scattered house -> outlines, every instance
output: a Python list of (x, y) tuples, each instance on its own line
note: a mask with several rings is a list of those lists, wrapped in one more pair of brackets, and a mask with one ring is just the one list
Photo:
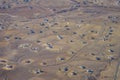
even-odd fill
[(8, 61), (3, 59), (1, 60), (0, 61), (0, 65), (2, 62), (2, 64), (7, 62)]
[(41, 41), (39, 40), (35, 41), (39, 44)]
[(77, 75), (77, 72), (71, 72), (72, 77), (73, 76)]
[(57, 35), (58, 40), (59, 39), (63, 39), (63, 38), (61, 35)]
[(70, 40), (70, 42), (75, 42), (72, 40)]
[(97, 57), (96, 56), (96, 60), (101, 60), (101, 58)]
[(63, 72), (67, 72), (69, 70), (68, 67), (66, 67), (58, 69)]
[(44, 28), (49, 29), (49, 27), (47, 26)]
[(33, 7), (31, 6), (27, 7), (30, 9), (33, 9)]
[(25, 63), (30, 64), (32, 62), (30, 60), (26, 60)]
[(49, 21), (48, 19), (44, 19), (44, 21), (45, 23)]
[(10, 9), (11, 7), (11, 5), (5, 2), (3, 2), (1, 6), (0, 4), (0, 9)]
[(66, 9), (62, 9), (64, 10), (57, 11), (56, 13), (63, 13), (69, 11)]
[(45, 26), (45, 23), (40, 23), (40, 26)]
[(115, 45), (113, 44), (108, 44), (109, 47), (110, 45), (110, 47)]
[(53, 48), (52, 44), (47, 43), (47, 47), (49, 48)]
[(114, 16), (108, 16), (108, 20), (109, 19), (114, 23), (118, 23), (118, 17)]
[(42, 29), (41, 31), (40, 29), (40, 33), (43, 33)]
[(30, 2), (32, 0), (22, 0), (25, 2)]
[(86, 69), (86, 67), (84, 66), (78, 66), (82, 69)]
[(109, 57), (108, 55), (108, 59), (111, 61), (115, 59), (114, 57), (110, 55)]
[(39, 50), (39, 48), (37, 47), (31, 47), (31, 50), (34, 52), (38, 52)]
[(56, 31), (52, 31), (54, 33), (58, 33)]
[(63, 57), (58, 57), (57, 60), (60, 61), (64, 61), (66, 59)]
[(5, 36), (4, 39), (8, 41), (9, 39), (10, 41), (10, 36)]
[(12, 65), (6, 64), (3, 68), (3, 69), (7, 70), (11, 70), (15, 67)]
[(65, 66), (64, 71), (68, 71), (68, 67), (66, 67)]
[(87, 35), (83, 34), (81, 35), (80, 36), (81, 39), (85, 37)]
[(0, 26), (0, 30), (4, 30), (5, 28), (1, 23)]
[(120, 0), (118, 0), (117, 3), (120, 7)]
[(21, 40), (23, 38), (19, 37), (14, 37), (15, 40)]
[(39, 64), (43, 66), (47, 65), (47, 63), (46, 62), (42, 62), (42, 63)]
[(34, 30), (30, 30), (30, 33), (33, 34), (36, 32)]
[(89, 3), (87, 1), (83, 1), (83, 4), (86, 5)]
[(77, 34), (77, 32), (73, 32), (73, 34)]
[(93, 73), (94, 71), (90, 69), (88, 69), (87, 72), (89, 73)]
[(66, 30), (70, 30), (70, 28), (66, 28)]
[(110, 33), (109, 31), (108, 35), (112, 35), (111, 31)]
[(40, 69), (36, 69), (38, 70), (33, 70), (33, 73), (36, 74), (40, 74), (44, 73), (44, 71)]
[(103, 41), (107, 41), (109, 36), (110, 35), (107, 35), (103, 37)]
[(110, 29), (109, 32), (113, 32), (113, 29)]
[(91, 33), (97, 33), (97, 31), (93, 30), (91, 30)]
[(75, 52), (74, 51), (70, 51), (70, 52), (67, 53), (71, 55), (75, 54)]
[(110, 49), (109, 48), (108, 52), (114, 52), (114, 50)]
[(22, 48), (28, 48), (32, 46), (33, 45), (28, 43), (25, 43), (21, 44), (17, 47)]

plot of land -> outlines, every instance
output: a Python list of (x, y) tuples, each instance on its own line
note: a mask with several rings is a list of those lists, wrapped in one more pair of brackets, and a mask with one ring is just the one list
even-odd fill
[(120, 40), (120, 0), (0, 0), (0, 80), (120, 80)]

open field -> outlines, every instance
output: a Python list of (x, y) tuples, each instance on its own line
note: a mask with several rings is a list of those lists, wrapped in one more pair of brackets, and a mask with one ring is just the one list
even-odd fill
[(0, 80), (120, 80), (120, 22), (120, 0), (0, 0)]

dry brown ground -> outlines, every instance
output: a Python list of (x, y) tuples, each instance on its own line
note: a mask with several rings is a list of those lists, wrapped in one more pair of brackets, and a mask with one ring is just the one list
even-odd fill
[(119, 1), (115, 0), (28, 0), (28, 2), (22, 2), (25, 0), (0, 0), (0, 80), (119, 80), (120, 76), (119, 72), (120, 70), (119, 66), (120, 62), (120, 22), (120, 5)]

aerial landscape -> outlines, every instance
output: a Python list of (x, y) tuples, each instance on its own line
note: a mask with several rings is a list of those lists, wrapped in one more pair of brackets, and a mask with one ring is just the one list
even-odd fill
[(0, 0), (0, 80), (120, 80), (120, 0)]

